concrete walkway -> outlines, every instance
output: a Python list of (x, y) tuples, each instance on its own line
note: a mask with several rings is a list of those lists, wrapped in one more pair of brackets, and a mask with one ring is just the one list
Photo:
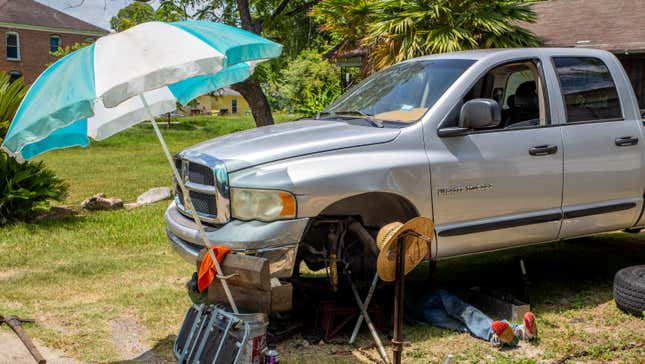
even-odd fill
[[(0, 363), (31, 364), (35, 363), (35, 361), (29, 352), (18, 338), (13, 332), (8, 332), (4, 331), (0, 331)], [(44, 346), (34, 339), (35, 344), (48, 363), (55, 364), (79, 364), (79, 362), (68, 356), (64, 353)]]

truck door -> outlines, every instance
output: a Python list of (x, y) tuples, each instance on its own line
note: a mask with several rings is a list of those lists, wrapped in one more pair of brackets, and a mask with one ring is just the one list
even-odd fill
[[(497, 65), (487, 72), (463, 98), (463, 102), (476, 98), (495, 99), (502, 109), (502, 125), (493, 129), (474, 130), (467, 135), (436, 138), (429, 149), (434, 220), (438, 239), (438, 257), (447, 257), (557, 239), (560, 226), (563, 176), (563, 160), (561, 127), (552, 124), (545, 79), (541, 61), (537, 59), (525, 59)], [(461, 106), (460, 102), (438, 128), (456, 126)], [(549, 83), (558, 83), (552, 76)]]
[(590, 57), (575, 57), (571, 56), (553, 57), (553, 65), (559, 81), (564, 122), (563, 130), (564, 160), (563, 221), (560, 238), (565, 238), (629, 227), (636, 223), (643, 200), (641, 120), (637, 112), (626, 76), (613, 56), (607, 54), (606, 59)]

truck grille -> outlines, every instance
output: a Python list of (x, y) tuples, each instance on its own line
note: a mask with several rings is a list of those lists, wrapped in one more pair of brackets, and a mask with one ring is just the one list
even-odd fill
[[(218, 205), (217, 201), (218, 195), (218, 187), (215, 176), (215, 170), (208, 166), (183, 159), (177, 157), (175, 164), (178, 170), (191, 199), (193, 205), (200, 219), (207, 222), (218, 222)], [(179, 211), (188, 217), (192, 218), (192, 215), (185, 203), (184, 195), (175, 180), (175, 201)]]

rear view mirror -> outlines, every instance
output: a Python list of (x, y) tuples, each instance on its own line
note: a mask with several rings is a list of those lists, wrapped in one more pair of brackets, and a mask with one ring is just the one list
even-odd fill
[(491, 99), (480, 98), (467, 101), (462, 107), (460, 112), (459, 125), (460, 128), (477, 130), (478, 129), (485, 129), (498, 127), (501, 123), (501, 112), (499, 104), (495, 100)]

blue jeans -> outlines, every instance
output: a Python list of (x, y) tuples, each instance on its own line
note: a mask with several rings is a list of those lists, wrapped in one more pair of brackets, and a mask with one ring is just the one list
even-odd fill
[[(494, 334), (491, 327), (493, 320), (476, 308), (464, 302), (454, 295), (444, 290), (437, 290), (425, 298), (422, 302), (423, 306), (422, 319), (430, 325), (462, 332), (467, 332), (476, 337), (488, 341), (491, 339)], [(513, 330), (517, 325), (513, 324)]]

